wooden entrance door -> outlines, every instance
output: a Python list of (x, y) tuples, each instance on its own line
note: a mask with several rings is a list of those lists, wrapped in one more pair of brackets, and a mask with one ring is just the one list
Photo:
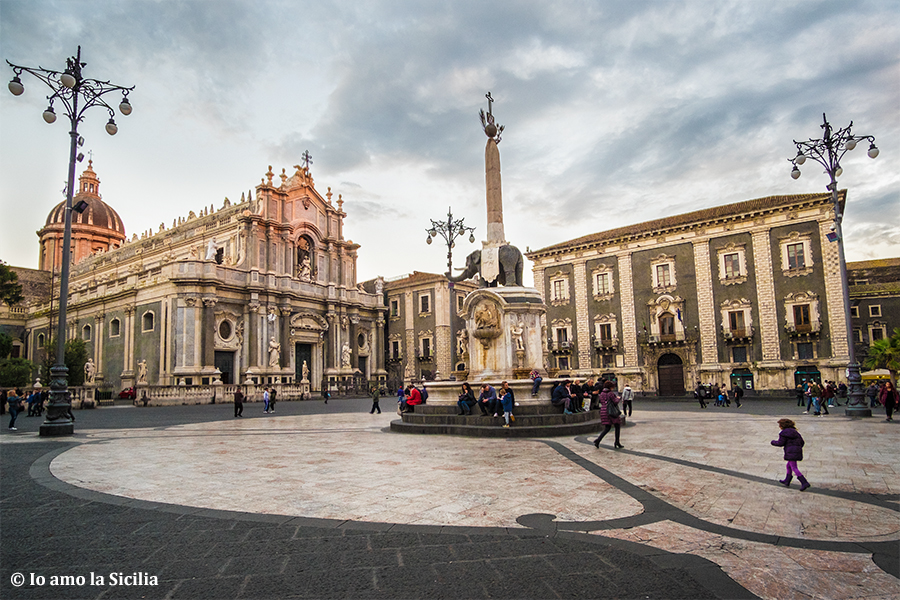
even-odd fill
[(683, 365), (680, 357), (674, 354), (666, 354), (659, 358), (658, 365), (659, 395), (664, 396), (679, 396), (685, 394)]

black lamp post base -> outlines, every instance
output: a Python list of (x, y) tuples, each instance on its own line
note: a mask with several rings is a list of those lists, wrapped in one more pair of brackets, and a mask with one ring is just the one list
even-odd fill
[(845, 409), (845, 415), (852, 417), (871, 417), (872, 413), (870, 408), (861, 406), (850, 406)]
[(74, 433), (74, 423), (70, 421), (66, 422), (60, 423), (43, 423), (40, 427), (39, 435), (42, 437), (55, 437), (73, 435)]

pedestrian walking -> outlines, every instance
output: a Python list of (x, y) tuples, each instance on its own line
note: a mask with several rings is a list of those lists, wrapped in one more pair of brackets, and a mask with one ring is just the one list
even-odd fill
[(604, 429), (598, 437), (593, 442), (597, 448), (605, 435), (614, 427), (615, 431), (615, 442), (614, 447), (617, 449), (624, 448), (620, 441), (621, 412), (618, 405), (618, 398), (611, 388), (613, 384), (606, 382), (603, 392), (599, 395), (601, 424), (604, 424)]
[(274, 387), (270, 387), (269, 400), (269, 412), (274, 413), (275, 411), (275, 407), (276, 401), (277, 391)]
[(865, 395), (868, 400), (870, 408), (875, 408), (879, 391), (874, 381), (866, 388)]
[(740, 408), (742, 405), (741, 400), (744, 395), (744, 390), (739, 384), (735, 384), (733, 388), (732, 393), (737, 408)]
[(244, 395), (238, 387), (234, 393), (234, 418), (242, 417)]
[(698, 380), (695, 392), (695, 397), (698, 399), (701, 409), (705, 409), (707, 407), (707, 403), (705, 401), (707, 391), (705, 386)]
[(771, 444), (775, 446), (779, 446), (784, 448), (784, 460), (787, 461), (786, 476), (784, 480), (778, 480), (782, 485), (789, 487), (793, 476), (796, 475), (801, 484), (800, 492), (805, 490), (811, 486), (799, 469), (796, 463), (803, 460), (803, 452), (804, 440), (796, 428), (795, 424), (792, 420), (784, 418), (779, 420), (778, 424), (781, 429), (778, 440), (772, 440)]
[(798, 383), (795, 389), (795, 391), (797, 402), (797, 406), (803, 406), (805, 403), (806, 396), (803, 384), (802, 383)]
[(263, 395), (264, 407), (264, 413), (269, 414), (269, 404), (270, 400), (269, 389), (268, 387), (264, 387)]
[(886, 421), (891, 422), (892, 420), (892, 414), (900, 402), (900, 396), (891, 381), (886, 381), (878, 398), (885, 409)]
[(370, 394), (373, 400), (373, 404), (369, 414), (373, 414), (377, 411), (378, 414), (381, 414), (381, 410), (379, 404), (379, 400), (381, 391), (377, 385), (374, 385), (370, 390)]
[(323, 400), (324, 398), (324, 403), (327, 404), (330, 397), (331, 397), (330, 393), (327, 388), (323, 386), (321, 393)]
[[(634, 393), (630, 385), (626, 384), (624, 388), (621, 396), (622, 404), (622, 412), (629, 418), (632, 414), (632, 408)], [(599, 403), (599, 397), (598, 400)]]

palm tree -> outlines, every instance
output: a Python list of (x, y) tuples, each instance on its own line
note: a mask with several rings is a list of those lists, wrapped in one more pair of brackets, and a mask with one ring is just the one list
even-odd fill
[(895, 389), (897, 384), (897, 372), (900, 371), (900, 328), (895, 328), (892, 337), (875, 341), (869, 349), (868, 354), (864, 362), (864, 366), (868, 369), (887, 369), (890, 375), (890, 379)]

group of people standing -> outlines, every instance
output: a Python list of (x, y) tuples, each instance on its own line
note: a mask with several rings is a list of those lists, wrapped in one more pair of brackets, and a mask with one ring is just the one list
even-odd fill
[(739, 409), (742, 405), (742, 399), (744, 395), (744, 391), (740, 384), (735, 383), (730, 393), (725, 384), (714, 383), (709, 386), (698, 381), (694, 393), (695, 399), (697, 399), (702, 409), (707, 408), (708, 404), (707, 400), (711, 399), (714, 406), (721, 406), (730, 407), (732, 400)]
[(893, 413), (900, 405), (900, 395), (891, 380), (881, 382), (873, 382), (865, 389), (865, 394), (869, 402), (870, 408), (874, 408), (879, 405), (885, 407), (886, 421), (891, 422)]

